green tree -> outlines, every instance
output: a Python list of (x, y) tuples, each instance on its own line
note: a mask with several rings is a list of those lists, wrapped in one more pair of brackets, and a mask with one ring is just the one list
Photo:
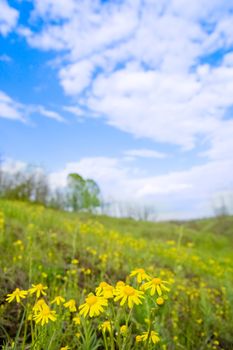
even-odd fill
[(100, 200), (100, 188), (94, 180), (90, 179), (85, 179), (80, 175), (76, 173), (72, 173), (68, 175), (68, 204), (73, 211), (77, 211), (84, 210), (92, 212), (96, 207), (100, 206), (101, 201)]

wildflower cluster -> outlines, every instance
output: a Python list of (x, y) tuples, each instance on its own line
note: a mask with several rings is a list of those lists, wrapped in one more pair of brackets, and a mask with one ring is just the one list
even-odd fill
[[(28, 301), (25, 303), (31, 316), (29, 318), (35, 322), (35, 326), (44, 326), (52, 322), (56, 322), (58, 318), (65, 320), (66, 309), (71, 314), (75, 313), (72, 318), (74, 325), (80, 328), (86, 318), (95, 319), (99, 318), (99, 323), (98, 330), (101, 331), (106, 350), (108, 347), (108, 342), (113, 343), (116, 341), (116, 334), (118, 339), (118, 343), (124, 344), (128, 336), (134, 336), (135, 343), (147, 341), (156, 344), (160, 339), (157, 332), (151, 329), (151, 323), (148, 329), (141, 334), (132, 334), (132, 328), (138, 328), (139, 324), (136, 325), (132, 315), (132, 311), (134, 307), (144, 307), (146, 302), (148, 306), (148, 300), (157, 293), (157, 297), (152, 299), (154, 308), (164, 304), (158, 302), (158, 298), (161, 299), (162, 292), (167, 292), (170, 290), (164, 285), (168, 283), (160, 279), (152, 277), (144, 271), (145, 270), (141, 268), (132, 271), (128, 278), (128, 282), (118, 281), (115, 286), (103, 281), (95, 288), (95, 292), (89, 293), (85, 298), (84, 302), (77, 306), (77, 301), (74, 299), (65, 300), (64, 296), (56, 295), (50, 302), (45, 300), (49, 292), (49, 288), (41, 283), (34, 284), (27, 290), (16, 289), (7, 295), (6, 300), (9, 303), (14, 302), (19, 303), (23, 303), (27, 297)], [(52, 309), (53, 305), (57, 308), (62, 308), (63, 311), (56, 309)], [(151, 310), (147, 317), (151, 318), (152, 312)], [(36, 298), (33, 305), (31, 298)], [(149, 326), (145, 323), (142, 329)], [(77, 340), (80, 338), (80, 333), (78, 332)], [(131, 313), (126, 312), (127, 307)], [(123, 325), (122, 320), (125, 322)]]

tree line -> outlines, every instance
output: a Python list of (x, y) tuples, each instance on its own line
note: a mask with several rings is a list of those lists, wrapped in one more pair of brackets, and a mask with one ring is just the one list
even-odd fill
[(95, 212), (96, 209), (101, 206), (101, 192), (97, 183), (92, 179), (85, 179), (80, 174), (74, 173), (69, 174), (67, 178), (67, 185), (65, 188), (61, 189), (52, 190), (46, 174), (40, 169), (30, 166), (25, 171), (7, 172), (0, 168), (0, 198), (4, 198), (39, 203), (53, 208), (67, 210), (76, 212), (80, 211)]

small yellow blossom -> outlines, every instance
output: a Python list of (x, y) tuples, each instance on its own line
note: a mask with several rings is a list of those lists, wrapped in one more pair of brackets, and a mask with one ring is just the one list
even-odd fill
[(76, 265), (80, 262), (79, 261), (78, 259), (72, 259), (71, 264)]
[(12, 293), (8, 294), (7, 295), (6, 301), (9, 303), (11, 303), (15, 298), (17, 303), (20, 303), (21, 299), (27, 298), (26, 297), (28, 293), (26, 290), (22, 290), (18, 288), (16, 288)]
[(136, 342), (142, 342), (140, 341), (147, 342), (148, 340), (148, 336), (149, 338), (149, 342), (152, 342), (154, 344), (158, 343), (160, 340), (160, 339), (157, 332), (153, 331), (149, 332), (151, 333), (147, 332), (143, 332), (142, 335), (140, 335), (136, 336)]
[(138, 269), (136, 269), (131, 272), (130, 277), (132, 277), (136, 276), (137, 278), (137, 282), (140, 283), (145, 280), (150, 280), (150, 276), (146, 273), (144, 269), (140, 268)]
[(35, 312), (39, 310), (45, 305), (47, 305), (44, 299), (42, 298), (38, 300), (37, 300), (35, 304), (32, 309), (33, 309), (34, 313)]
[(152, 296), (157, 292), (158, 295), (161, 296), (163, 291), (169, 292), (169, 289), (164, 285), (169, 283), (166, 281), (164, 281), (159, 278), (153, 278), (152, 280), (148, 282), (143, 285), (143, 290), (147, 290), (150, 289), (150, 295)]
[(59, 306), (60, 305), (65, 302), (65, 299), (61, 296), (57, 296), (52, 300), (51, 304), (55, 304), (54, 303)]
[(77, 315), (73, 318), (73, 322), (77, 325), (80, 325), (81, 324), (81, 320), (79, 316)]
[(124, 336), (126, 335), (128, 331), (128, 327), (126, 325), (122, 325), (120, 328), (120, 334)]
[(114, 296), (114, 287), (109, 284), (105, 282), (101, 282), (97, 288), (96, 289), (96, 294), (97, 296), (101, 296), (107, 299), (115, 297)]
[(32, 284), (32, 288), (29, 289), (29, 292), (31, 295), (35, 293), (37, 298), (38, 298), (42, 295), (46, 295), (45, 289), (46, 291), (48, 288), (48, 287), (43, 285), (43, 284), (40, 283), (36, 285), (34, 284)]
[(164, 298), (160, 297), (159, 296), (156, 300), (156, 303), (161, 306), (162, 305), (163, 305), (165, 301), (164, 302)]
[(64, 307), (69, 309), (70, 312), (75, 312), (77, 311), (76, 304), (75, 300), (74, 299), (70, 299), (70, 300), (65, 303), (64, 302)]
[(71, 348), (68, 346), (64, 346), (66, 347), (61, 347), (60, 350), (69, 350)]
[(124, 285), (117, 288), (116, 288), (114, 301), (118, 301), (121, 300), (120, 303), (121, 306), (123, 306), (127, 301), (129, 309), (130, 308), (132, 308), (134, 304), (138, 305), (142, 303), (143, 302), (139, 299), (143, 299), (144, 298), (143, 294), (145, 294), (141, 291), (139, 291), (128, 285)]
[(82, 333), (78, 332), (74, 335), (79, 339), (81, 335), (81, 334)]
[(122, 281), (118, 281), (116, 284), (116, 289), (118, 289), (125, 286), (125, 282)]
[(103, 333), (107, 333), (105, 332), (111, 333), (111, 325), (110, 321), (107, 321), (103, 322), (103, 323), (99, 325), (98, 329), (102, 330)]
[(52, 311), (49, 306), (45, 303), (41, 305), (41, 306), (36, 312), (33, 318), (37, 324), (41, 323), (42, 327), (45, 323), (46, 324), (50, 321), (48, 320), (55, 321), (56, 319), (56, 315), (55, 311)]
[(91, 292), (85, 300), (85, 303), (79, 306), (80, 314), (85, 316), (83, 317), (85, 317), (89, 314), (90, 317), (98, 316), (104, 311), (103, 307), (106, 306), (107, 306), (108, 302), (105, 298), (97, 296), (92, 293)]

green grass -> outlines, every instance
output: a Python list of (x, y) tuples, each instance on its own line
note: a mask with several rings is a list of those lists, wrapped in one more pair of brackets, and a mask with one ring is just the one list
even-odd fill
[[(4, 349), (36, 349), (56, 350), (68, 345), (71, 349), (159, 349), (164, 350), (183, 349), (187, 350), (224, 349), (233, 349), (233, 308), (233, 262), (232, 257), (233, 235), (233, 217), (209, 219), (187, 222), (138, 222), (131, 219), (121, 219), (83, 214), (75, 214), (46, 209), (41, 206), (11, 201), (0, 200), (0, 263), (0, 345)], [(50, 301), (57, 295), (62, 295), (66, 300), (75, 299), (77, 307), (83, 303), (89, 292), (93, 292), (100, 282), (105, 281), (114, 286), (120, 279), (138, 288), (137, 282), (128, 276), (134, 268), (143, 268), (153, 277), (159, 277), (170, 282), (170, 292), (165, 294), (165, 305), (159, 306), (155, 303), (156, 297), (145, 294), (145, 302), (140, 306), (134, 306), (131, 312), (125, 307), (111, 301), (106, 311), (93, 319), (81, 317), (81, 325), (75, 325), (72, 319), (74, 314), (63, 307), (55, 307)], [(22, 304), (6, 302), (6, 296), (18, 287), (27, 291), (33, 284), (41, 283), (49, 287), (45, 299), (47, 303), (57, 313), (57, 320), (42, 327), (27, 319), (35, 302), (32, 295), (23, 300)], [(160, 342), (156, 344), (144, 342), (136, 343), (136, 337), (149, 329), (150, 325), (159, 334)], [(106, 319), (112, 322), (112, 332), (103, 335), (99, 327)], [(126, 323), (129, 314), (127, 337), (120, 336), (120, 326)], [(72, 264), (72, 259), (79, 259), (79, 265)]]

